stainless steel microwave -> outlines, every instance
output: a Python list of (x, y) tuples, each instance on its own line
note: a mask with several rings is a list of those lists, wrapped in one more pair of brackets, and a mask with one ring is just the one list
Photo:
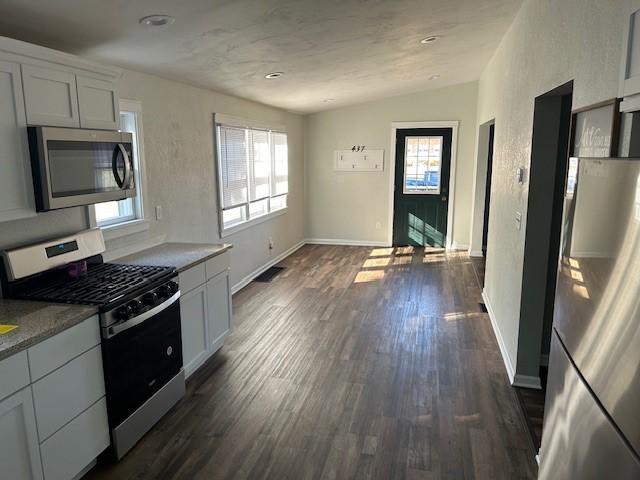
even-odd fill
[(37, 212), (124, 199), (136, 196), (133, 158), (132, 135), (125, 132), (36, 126), (28, 128), (28, 135)]

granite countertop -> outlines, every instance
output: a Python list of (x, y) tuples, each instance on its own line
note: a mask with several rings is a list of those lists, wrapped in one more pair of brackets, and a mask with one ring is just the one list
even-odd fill
[(140, 252), (123, 257), (114, 261), (115, 263), (139, 265), (160, 266), (165, 266), (174, 267), (180, 272), (187, 270), (196, 265), (225, 252), (232, 248), (232, 244), (210, 244), (188, 243), (164, 243), (157, 246), (149, 248)]
[(0, 299), (0, 324), (18, 325), (18, 328), (0, 336), (0, 360), (4, 359), (79, 323), (97, 313), (97, 308), (92, 306), (61, 304), (42, 302)]

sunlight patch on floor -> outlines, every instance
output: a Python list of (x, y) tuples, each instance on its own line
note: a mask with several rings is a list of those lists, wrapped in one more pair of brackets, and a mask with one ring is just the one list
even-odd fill
[(363, 283), (381, 280), (384, 276), (384, 270), (368, 270), (364, 271), (359, 271), (354, 280), (354, 283)]
[(363, 268), (367, 268), (384, 267), (389, 265), (391, 261), (391, 259), (387, 257), (385, 258), (371, 258), (366, 260), (363, 265)]
[(392, 255), (394, 249), (391, 247), (389, 248), (377, 248), (373, 249), (370, 253), (370, 257), (373, 257), (388, 256)]

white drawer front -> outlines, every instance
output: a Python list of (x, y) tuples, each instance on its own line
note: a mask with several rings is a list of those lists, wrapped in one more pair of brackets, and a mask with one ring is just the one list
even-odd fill
[(79, 324), (64, 331), (32, 347), (28, 350), (29, 360), (29, 365), (31, 373), (31, 381), (34, 382), (91, 348), (100, 343), (99, 321), (97, 316), (93, 316)]
[(98, 456), (109, 444), (109, 433), (107, 419), (106, 400), (103, 398), (48, 439), (41, 446), (41, 454), (45, 480), (68, 480), (73, 478)]
[(201, 263), (179, 274), (179, 281), (181, 294), (184, 294), (205, 283), (206, 279), (205, 272), (205, 263)]
[(29, 376), (29, 370), (26, 350), (18, 353), (1, 361), (0, 362), (0, 400), (10, 395), (24, 387), (30, 383)]
[(212, 278), (222, 272), (229, 269), (230, 263), (229, 252), (227, 251), (206, 261), (206, 276), (207, 280)]
[(41, 443), (63, 426), (105, 395), (101, 350), (100, 346), (96, 346), (32, 385), (39, 436)]

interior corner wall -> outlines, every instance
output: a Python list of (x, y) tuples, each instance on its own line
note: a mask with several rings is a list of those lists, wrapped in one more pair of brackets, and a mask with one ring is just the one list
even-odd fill
[[(387, 244), (388, 238), (390, 164), (391, 122), (447, 121), (459, 120), (454, 216), (452, 228), (454, 247), (468, 249), (469, 239), (476, 129), (477, 81), (448, 87), (388, 98), (312, 114), (305, 117), (306, 238), (373, 244)], [(333, 168), (335, 150), (349, 149), (354, 145), (364, 145), (370, 149), (384, 149), (384, 172), (336, 172)]]
[[(492, 188), (485, 284), (485, 294), (492, 310), (497, 331), (512, 365), (516, 366), (524, 254), (524, 242), (529, 184), (519, 185), (516, 179), (516, 169), (523, 166), (528, 170), (530, 164), (534, 101), (535, 97), (574, 79), (573, 109), (578, 108), (616, 97), (622, 45), (622, 29), (624, 18), (624, 0), (526, 0), (481, 76), (478, 97), (478, 125), (495, 118), (495, 131)], [(515, 226), (515, 212), (521, 212), (523, 229), (518, 230)]]

